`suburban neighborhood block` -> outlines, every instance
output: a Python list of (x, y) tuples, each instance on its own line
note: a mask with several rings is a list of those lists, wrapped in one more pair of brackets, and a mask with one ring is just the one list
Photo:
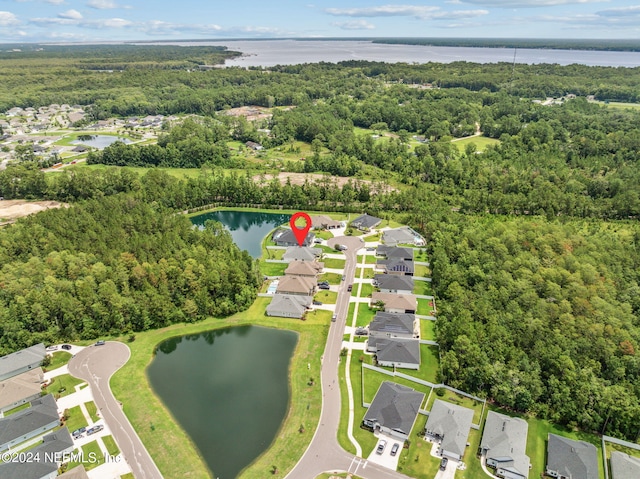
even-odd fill
[(4, 418), (0, 419), (0, 451), (4, 451), (20, 443), (28, 440), (59, 425), (59, 418), (55, 398), (50, 394), (32, 401), (30, 407)]
[(526, 448), (528, 425), (525, 420), (508, 416), (490, 411), (487, 417), (480, 447), (481, 453), (486, 459), (486, 464), (496, 470), (496, 476), (508, 479), (527, 479), (530, 467), (530, 459), (526, 454)]

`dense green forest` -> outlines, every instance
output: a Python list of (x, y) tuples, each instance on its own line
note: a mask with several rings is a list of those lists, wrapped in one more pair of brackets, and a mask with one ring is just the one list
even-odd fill
[[(91, 103), (91, 119), (151, 113), (192, 114), (165, 129), (154, 146), (116, 144), (89, 155), (88, 163), (111, 165), (105, 169), (74, 168), (48, 175), (31, 156), (0, 171), (0, 197), (62, 200), (74, 206), (30, 217), (0, 231), (0, 334), (3, 352), (41, 340), (95, 337), (103, 333), (138, 330), (244, 309), (254, 298), (258, 279), (251, 258), (237, 250), (217, 224), (199, 233), (177, 211), (213, 204), (359, 212), (363, 210), (409, 224), (425, 235), (439, 309), (436, 335), (441, 347), (441, 380), (486, 397), (503, 406), (591, 430), (636, 440), (640, 421), (640, 197), (640, 110), (611, 108), (588, 101), (585, 96), (626, 101), (640, 100), (640, 69), (547, 65), (486, 65), (466, 63), (413, 65), (366, 62), (286, 66), (262, 70), (141, 67), (131, 52), (132, 68), (106, 74), (80, 68), (77, 58), (28, 57), (4, 60), (8, 88), (0, 93), (0, 107), (35, 106), (52, 102)], [(257, 153), (246, 154), (241, 143), (252, 140), (275, 152), (305, 141), (311, 154), (272, 166)], [(273, 117), (256, 124), (222, 114), (220, 109), (256, 104), (272, 109)], [(326, 173), (321, 179), (298, 185), (268, 177), (281, 171)], [(177, 179), (155, 167), (201, 168), (199, 174)], [(531, 100), (575, 94), (558, 104), (544, 105)], [(47, 60), (49, 66), (25, 76), (26, 66)], [(451, 139), (479, 135), (460, 149)], [(172, 63), (190, 55), (187, 50), (170, 53)], [(376, 182), (395, 186), (376, 194)], [(472, 142), (489, 139), (491, 144), (480, 150)], [(120, 166), (148, 167), (143, 174)], [(340, 187), (333, 175), (351, 178)]]
[(253, 261), (246, 251), (240, 251), (219, 223), (209, 222), (203, 231), (195, 229), (187, 218), (129, 195), (115, 195), (110, 197), (77, 204), (68, 208), (47, 211), (21, 220), (0, 232), (0, 355), (38, 342), (53, 343), (67, 340), (92, 339), (104, 334), (120, 334), (165, 326), (174, 322), (195, 321), (206, 317), (227, 315), (247, 308), (255, 298), (259, 277)]

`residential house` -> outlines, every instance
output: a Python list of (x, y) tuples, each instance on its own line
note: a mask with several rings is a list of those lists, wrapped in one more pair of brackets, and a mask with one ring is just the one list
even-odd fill
[(405, 261), (414, 261), (414, 252), (413, 248), (399, 247), (395, 246), (379, 245), (376, 251), (376, 255), (385, 257), (387, 259), (401, 259)]
[(285, 275), (280, 279), (276, 290), (276, 294), (286, 294), (312, 296), (315, 292), (316, 288), (316, 281), (315, 279), (299, 276), (291, 276)]
[(296, 261), (315, 261), (317, 257), (321, 255), (322, 251), (318, 248), (305, 247), (293, 246), (289, 246), (286, 250), (283, 256), (283, 260), (287, 262)]
[(583, 441), (576, 441), (560, 436), (553, 434), (548, 434), (547, 459), (547, 464), (545, 472), (548, 476), (554, 477), (560, 479), (599, 479), (597, 449), (593, 444)]
[(58, 476), (58, 468), (61, 463), (67, 462), (65, 455), (72, 452), (74, 447), (73, 441), (66, 426), (60, 429), (44, 436), (41, 444), (34, 448), (29, 450), (30, 456), (38, 459), (33, 461), (11, 462), (0, 465), (0, 477), (3, 479), (49, 479)]
[(66, 472), (58, 477), (58, 479), (90, 479), (83, 465), (80, 465)]
[(471, 409), (436, 399), (429, 414), (425, 429), (425, 434), (440, 443), (440, 452), (443, 457), (447, 457), (454, 460), (461, 460), (464, 455), (468, 437), (472, 422), (474, 413)]
[(636, 479), (640, 478), (640, 458), (616, 451), (612, 451), (610, 459), (611, 471), (612, 479)]
[(412, 276), (384, 274), (379, 274), (374, 276), (373, 283), (381, 292), (399, 294), (412, 294), (414, 287), (414, 281)]
[(390, 230), (388, 230), (383, 232), (382, 239), (383, 243), (389, 246), (396, 246), (400, 244), (412, 244), (418, 246), (425, 246), (425, 241), (423, 237), (412, 229), (406, 226)]
[(419, 323), (417, 322), (414, 314), (395, 314), (383, 312), (377, 312), (374, 318), (369, 325), (369, 334), (367, 344), (367, 351), (376, 353), (378, 349), (378, 341), (393, 338), (410, 339), (419, 338)]
[(486, 459), (487, 466), (495, 468), (497, 476), (507, 479), (527, 479), (530, 467), (530, 459), (526, 454), (526, 448), (528, 428), (528, 424), (525, 420), (508, 416), (490, 411), (487, 416), (480, 448), (481, 453)]
[(89, 151), (89, 147), (82, 145), (78, 145), (75, 147), (70, 151), (77, 153), (83, 153)]
[(379, 339), (375, 342), (377, 350), (375, 354), (377, 363), (381, 366), (418, 370), (420, 366), (420, 344), (418, 339), (407, 339), (392, 338), (388, 339)]
[(20, 411), (7, 417), (0, 419), (0, 451), (4, 451), (18, 444), (28, 440), (54, 428), (59, 425), (59, 418), (56, 403), (52, 395), (50, 394), (31, 402), (31, 407)]
[(374, 228), (379, 225), (382, 221), (381, 219), (367, 214), (366, 213), (354, 219), (350, 224), (352, 228), (353, 227), (363, 231), (367, 231)]
[[(300, 246), (292, 230), (288, 229), (280, 228), (275, 231), (271, 239), (276, 243), (277, 246)], [(303, 242), (302, 246), (308, 246), (312, 244), (315, 238), (315, 234), (310, 231), (305, 238)]]
[(36, 368), (28, 371), (0, 382), (0, 414), (38, 398), (41, 394), (41, 385), (44, 380), (43, 372), (41, 367)]
[(415, 266), (413, 260), (407, 261), (400, 259), (385, 259), (381, 260), (378, 260), (376, 265), (378, 269), (384, 270), (386, 274), (392, 275), (396, 275), (413, 276), (415, 272)]
[(269, 316), (301, 319), (311, 304), (312, 300), (311, 296), (288, 294), (275, 294), (271, 302), (266, 309), (266, 314)]
[(425, 398), (425, 394), (408, 387), (385, 380), (380, 386), (363, 420), (364, 425), (371, 428), (375, 431), (379, 431), (402, 440), (407, 440), (417, 417), (421, 405)]
[(300, 276), (308, 277), (312, 278), (316, 278), (317, 274), (321, 273), (324, 267), (324, 263), (312, 261), (291, 261), (288, 266), (284, 271), (285, 275)]
[(390, 313), (404, 313), (415, 314), (417, 309), (417, 299), (415, 295), (409, 294), (397, 294), (378, 292), (373, 292), (370, 304), (373, 308), (379, 303), (384, 304), (384, 311)]
[(247, 147), (255, 151), (258, 151), (263, 150), (263, 146), (261, 144), (251, 141), (247, 141), (245, 144)]
[(342, 227), (342, 222), (331, 218), (325, 215), (320, 215), (318, 216), (311, 216), (312, 226), (315, 229), (336, 229)]
[(35, 345), (7, 355), (0, 358), (0, 381), (4, 380), (28, 371), (35, 368), (39, 367), (46, 356), (45, 346), (42, 342)]

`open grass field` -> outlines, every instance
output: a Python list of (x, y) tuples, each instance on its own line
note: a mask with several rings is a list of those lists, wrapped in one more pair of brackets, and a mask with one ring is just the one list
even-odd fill
[[(199, 168), (171, 168), (157, 167), (156, 170), (164, 172), (171, 176), (181, 179), (195, 178), (199, 176), (203, 173), (203, 170)], [(103, 170), (110, 168), (119, 168), (112, 166), (97, 164), (89, 165), (83, 162), (72, 166), (69, 166), (59, 171), (78, 169)], [(127, 168), (141, 176), (148, 172), (152, 168), (138, 167), (132, 167), (128, 166)]]
[(640, 109), (640, 103), (635, 103), (613, 102), (595, 101), (593, 102), (608, 107), (606, 108), (619, 109), (623, 109), (621, 110), (628, 109)]
[(457, 147), (459, 151), (464, 152), (467, 145), (471, 144), (475, 144), (476, 150), (482, 152), (489, 146), (497, 145), (501, 142), (496, 139), (480, 136), (475, 136), (453, 141), (451, 142)]
[(52, 356), (50, 364), (42, 370), (46, 371), (51, 371), (63, 366), (68, 363), (68, 361), (72, 358), (71, 354), (65, 351), (56, 351), (50, 356)]
[(72, 376), (68, 374), (65, 374), (52, 378), (52, 383), (44, 389), (47, 394), (51, 393), (57, 398), (66, 396), (75, 392), (75, 386), (83, 383), (83, 381)]
[[(290, 408), (275, 442), (239, 476), (243, 479), (262, 479), (266, 477), (282, 478), (295, 464), (310, 441), (319, 417), (321, 401), (320, 385), (308, 386), (309, 377), (320, 377), (320, 360), (330, 323), (325, 314), (309, 315), (306, 321), (291, 319), (267, 317), (264, 311), (271, 298), (258, 298), (248, 310), (223, 319), (211, 318), (196, 324), (177, 324), (158, 330), (137, 333), (135, 342), (129, 344), (132, 358), (111, 378), (111, 386), (116, 397), (123, 402), (124, 411), (165, 477), (181, 477), (190, 479), (214, 477), (203, 462), (190, 439), (178, 425), (151, 388), (145, 373), (146, 368), (152, 360), (155, 347), (161, 342), (171, 337), (193, 334), (221, 328), (251, 324), (296, 331), (300, 335), (290, 366), (290, 385), (291, 393)], [(280, 473), (274, 475), (268, 472), (273, 464), (277, 464)], [(305, 425), (307, 433), (301, 434), (297, 431), (301, 424)], [(149, 426), (152, 422), (155, 428), (153, 432)], [(130, 384), (136, 384), (136, 388), (131, 388)], [(312, 369), (307, 369), (309, 363)]]

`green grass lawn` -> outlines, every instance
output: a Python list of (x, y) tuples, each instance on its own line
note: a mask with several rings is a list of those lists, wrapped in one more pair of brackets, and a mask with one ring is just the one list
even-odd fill
[(282, 260), (283, 257), (287, 250), (283, 249), (266, 249), (266, 247), (262, 254), (263, 259)]
[(357, 258), (357, 264), (362, 264), (362, 262), (364, 257), (365, 264), (370, 264), (375, 265), (378, 259), (380, 259), (373, 255), (358, 255)]
[(127, 473), (127, 474), (120, 476), (120, 479), (135, 479), (132, 473)]
[(53, 353), (51, 359), (50, 364), (42, 369), (45, 371), (51, 371), (63, 366), (68, 363), (68, 361), (72, 358), (72, 354), (65, 351), (58, 351)]
[[(424, 344), (420, 344), (420, 348), (421, 362), (419, 370), (401, 369), (398, 370), (409, 376), (424, 380), (433, 383), (438, 383), (439, 361), (438, 347)], [(377, 366), (380, 368), (390, 372), (394, 372), (392, 367)]]
[(374, 269), (372, 268), (363, 268), (357, 267), (355, 273), (355, 277), (360, 279), (361, 275), (363, 269), (364, 270), (364, 274), (363, 278), (369, 279), (373, 279), (374, 275)]
[(427, 320), (420, 320), (421, 334), (421, 339), (430, 340), (435, 340), (435, 321)]
[(417, 295), (428, 295), (433, 296), (432, 292), (431, 283), (426, 281), (414, 280), (414, 289), (413, 293)]
[[(92, 441), (82, 446), (82, 450), (84, 454), (85, 461), (83, 465), (87, 471), (91, 470), (105, 463), (103, 453), (100, 447), (96, 441)], [(92, 459), (95, 458), (95, 461)]]
[[(326, 230), (314, 230), (316, 237), (326, 240), (333, 238), (333, 235), (330, 231)], [(300, 228), (300, 225), (296, 227)]]
[(120, 451), (115, 441), (111, 435), (108, 435), (101, 438), (110, 456), (117, 456), (120, 452)]
[(322, 260), (324, 263), (324, 268), (339, 269), (344, 269), (346, 262), (347, 261), (343, 259), (331, 258), (326, 258)]
[(45, 390), (47, 394), (54, 394), (54, 397), (62, 397), (66, 396), (75, 392), (75, 386), (83, 383), (84, 381), (71, 376), (70, 374), (65, 374), (52, 378), (52, 382)]
[[(403, 378), (390, 376), (377, 371), (375, 371), (368, 369), (363, 369), (364, 373), (364, 379), (365, 401), (368, 402), (372, 401), (381, 383), (385, 381), (389, 381), (404, 385), (421, 392), (425, 393), (425, 400), (421, 406), (424, 407), (431, 389), (431, 388)], [(401, 369), (403, 370), (399, 370), (406, 374), (410, 374), (414, 371)], [(368, 362), (371, 356), (366, 356), (366, 362)], [(382, 368), (392, 372), (392, 369)]]
[(350, 227), (345, 230), (345, 236), (362, 236), (364, 233), (356, 228), (352, 228)]
[[(341, 400), (340, 420), (338, 434), (338, 441), (342, 448), (354, 455), (356, 452), (355, 446), (349, 441), (347, 433), (348, 425), (348, 396), (345, 373), (346, 367), (346, 363), (344, 355), (338, 368), (340, 388)], [(352, 363), (354, 360), (354, 356), (352, 356)]]
[(85, 408), (86, 408), (89, 415), (94, 423), (98, 421), (99, 419), (98, 415), (97, 414), (97, 407), (94, 401), (84, 402)]
[(83, 415), (79, 405), (68, 409), (68, 413), (69, 417), (65, 423), (70, 433), (82, 427), (87, 427), (88, 423), (84, 415)]
[(22, 410), (29, 408), (32, 405), (28, 402), (24, 404), (23, 404), (11, 409), (4, 412), (4, 417), (14, 414)]
[(340, 284), (342, 275), (341, 275), (337, 273), (323, 273), (319, 275), (318, 276), (318, 281), (322, 281), (325, 280), (329, 282), (329, 284), (334, 285), (338, 285)]
[[(423, 431), (428, 417), (419, 414), (409, 439), (409, 448), (401, 450), (398, 466), (398, 471), (411, 477), (430, 479), (434, 477), (438, 471), (440, 462), (439, 459), (430, 455), (432, 444), (426, 441), (421, 437), (417, 436), (419, 432)], [(473, 479), (482, 479), (484, 476), (478, 476)]]
[(351, 326), (354, 314), (355, 308), (355, 303), (349, 303), (348, 311), (347, 316), (346, 324), (347, 326)]
[(268, 263), (264, 261), (260, 261), (260, 270), (263, 275), (270, 276), (283, 276), (284, 272), (288, 265), (289, 264), (283, 263)]
[(337, 292), (330, 291), (326, 290), (321, 290), (315, 294), (314, 299), (323, 303), (328, 304), (336, 304), (337, 300)]
[(373, 450), (377, 443), (377, 438), (369, 431), (361, 427), (363, 419), (368, 409), (362, 406), (362, 393), (361, 364), (358, 357), (365, 356), (359, 352), (354, 352), (351, 359), (350, 372), (352, 386), (354, 397), (354, 417), (353, 434), (356, 439), (362, 448), (363, 457), (367, 457)]
[(640, 458), (640, 450), (638, 450), (619, 445), (610, 442), (606, 442), (606, 455), (609, 460), (612, 451), (616, 451), (621, 452), (633, 457)]
[(358, 313), (356, 322), (356, 326), (364, 327), (368, 325), (373, 319), (377, 310), (371, 309), (367, 304), (361, 303), (358, 306)]
[(381, 235), (380, 233), (376, 233), (366, 236), (365, 235), (362, 239), (366, 242), (371, 242), (380, 241), (381, 237)]
[(466, 146), (472, 143), (476, 145), (476, 151), (484, 151), (488, 146), (497, 145), (501, 142), (496, 139), (480, 136), (476, 136), (452, 141), (452, 142), (458, 149), (461, 152), (465, 152)]
[(421, 262), (429, 262), (429, 258), (427, 254), (425, 249), (419, 248), (414, 248), (414, 261)]
[[(466, 449), (463, 459), (467, 467), (464, 471), (457, 472), (455, 476), (459, 479), (475, 479), (485, 477), (487, 477), (482, 468), (480, 460), (477, 454), (481, 439), (480, 431), (471, 428), (467, 441), (469, 445)], [(529, 477), (531, 478), (535, 477), (530, 474)]]
[(415, 265), (415, 267), (414, 276), (423, 277), (430, 277), (431, 275), (431, 271), (427, 266), (423, 265)]
[[(112, 378), (110, 383), (115, 395), (124, 404), (124, 411), (156, 463), (164, 477), (186, 477), (190, 479), (211, 478), (211, 474), (190, 439), (174, 420), (157, 396), (153, 393), (145, 373), (146, 368), (152, 360), (154, 350), (159, 343), (171, 337), (187, 335), (233, 326), (252, 324), (296, 331), (299, 335), (290, 368), (290, 392), (289, 411), (276, 439), (264, 453), (239, 475), (240, 479), (262, 479), (273, 464), (277, 464), (280, 472), (269, 477), (282, 478), (290, 471), (310, 442), (315, 427), (318, 422), (321, 406), (321, 390), (318, 382), (313, 386), (308, 386), (309, 377), (320, 377), (320, 357), (323, 351), (330, 323), (324, 311), (308, 315), (306, 321), (282, 318), (272, 318), (265, 315), (265, 309), (271, 299), (259, 297), (248, 310), (226, 318), (211, 318), (195, 324), (175, 324), (166, 328), (138, 333), (134, 342), (129, 344), (132, 354), (130, 359)], [(302, 434), (298, 431), (301, 424), (305, 425), (306, 432)], [(153, 432), (149, 426), (152, 422), (156, 428)]]
[(425, 299), (417, 299), (418, 304), (418, 308), (417, 309), (416, 314), (421, 315), (432, 315), (433, 311), (431, 306), (429, 305), (430, 301), (431, 300)]
[[(373, 285), (369, 283), (364, 283), (361, 286), (360, 298), (365, 298), (370, 297), (373, 291)], [(356, 285), (354, 285), (354, 290), (356, 289)]]
[[(203, 170), (200, 168), (182, 168), (156, 167), (155, 170), (162, 171), (173, 177), (180, 179), (185, 179), (196, 178), (201, 175)], [(72, 166), (66, 167), (65, 170), (85, 169), (94, 170), (103, 170), (109, 168), (123, 168), (121, 167), (98, 164), (89, 165), (84, 162)], [(152, 168), (140, 167), (135, 167), (127, 166), (126, 168), (136, 173), (140, 176), (142, 176), (148, 172)], [(80, 157), (73, 157), (74, 161)]]

